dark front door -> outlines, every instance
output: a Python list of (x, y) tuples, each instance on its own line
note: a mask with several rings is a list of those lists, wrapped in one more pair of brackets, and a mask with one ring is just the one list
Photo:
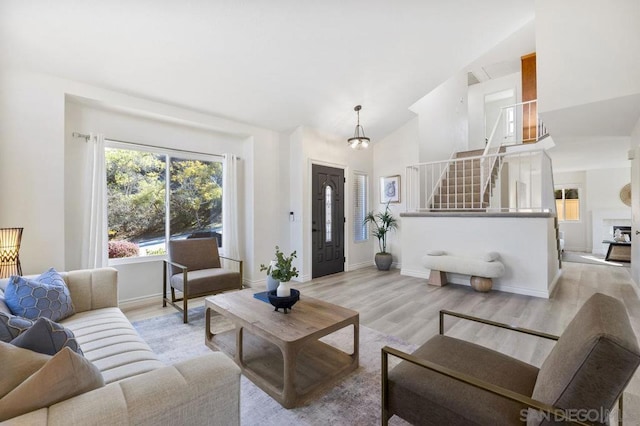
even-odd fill
[(313, 257), (312, 266), (312, 278), (318, 277), (344, 271), (344, 170), (320, 165), (312, 165), (312, 253)]

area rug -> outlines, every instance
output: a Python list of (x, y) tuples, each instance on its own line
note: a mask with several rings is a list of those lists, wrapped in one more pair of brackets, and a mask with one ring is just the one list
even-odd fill
[[(241, 424), (246, 425), (367, 425), (380, 424), (380, 349), (386, 345), (408, 352), (415, 350), (417, 346), (408, 344), (395, 337), (386, 335), (361, 325), (360, 330), (360, 353), (359, 368), (340, 381), (332, 388), (320, 394), (304, 406), (287, 410), (243, 376), (241, 380)], [(181, 312), (136, 322), (133, 325), (162, 361), (169, 364), (211, 352), (204, 342), (204, 307), (189, 310), (189, 324), (183, 324)], [(344, 350), (350, 351), (352, 338), (351, 329), (347, 328), (327, 336), (324, 340)], [(231, 323), (219, 315), (213, 315), (212, 320), (212, 331), (219, 332), (233, 328)], [(406, 425), (401, 419), (395, 417), (389, 422), (393, 425)], [(390, 367), (396, 365), (398, 361), (390, 357)]]

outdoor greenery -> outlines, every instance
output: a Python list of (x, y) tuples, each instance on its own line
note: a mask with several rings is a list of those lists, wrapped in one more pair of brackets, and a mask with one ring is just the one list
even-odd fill
[[(107, 149), (105, 153), (107, 182), (109, 240), (124, 240), (136, 243), (165, 237), (165, 205), (166, 183), (166, 156), (149, 152), (121, 149)], [(178, 235), (191, 232), (209, 230), (220, 226), (222, 210), (222, 163), (213, 161), (189, 160), (171, 158), (169, 165), (170, 187), (169, 199), (170, 205), (170, 235)], [(153, 249), (154, 254), (160, 249)]]
[(118, 240), (108, 241), (108, 258), (120, 258), (138, 256), (139, 252), (139, 248), (137, 244), (127, 241)]
[(292, 252), (288, 257), (281, 252), (278, 246), (275, 246), (276, 265), (272, 267), (271, 265), (267, 266), (263, 264), (260, 265), (260, 271), (267, 271), (267, 275), (270, 275), (272, 278), (281, 282), (288, 282), (294, 277), (298, 277), (298, 272), (296, 267), (292, 267), (292, 262), (295, 257), (296, 259), (296, 251)]
[(397, 220), (393, 215), (389, 208), (389, 204), (388, 202), (384, 211), (385, 212), (379, 212), (375, 214), (373, 212), (369, 212), (365, 218), (363, 225), (370, 223), (373, 225), (372, 230), (372, 235), (376, 237), (378, 240), (380, 251), (379, 253), (386, 253), (387, 235), (389, 231), (394, 230), (398, 228), (398, 224)]

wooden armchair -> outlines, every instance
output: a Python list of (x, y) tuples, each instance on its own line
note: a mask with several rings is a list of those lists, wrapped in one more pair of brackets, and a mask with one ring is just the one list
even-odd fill
[[(426, 425), (498, 425), (605, 424), (616, 401), (619, 401), (619, 420), (622, 425), (622, 393), (640, 363), (640, 350), (623, 303), (616, 299), (602, 294), (595, 294), (582, 307), (560, 337), (447, 311), (440, 311), (440, 332), (410, 355), (386, 346), (382, 350), (382, 424), (386, 425), (390, 417), (395, 414), (413, 424)], [(557, 340), (556, 344), (540, 368), (531, 365), (484, 347), (444, 335), (444, 315), (449, 315), (547, 339)], [(404, 360), (389, 372), (388, 355)]]
[[(188, 323), (188, 300), (199, 297), (242, 288), (242, 261), (219, 256), (217, 238), (192, 238), (194, 239), (174, 240), (169, 240), (169, 260), (164, 260), (163, 285), (163, 308), (169, 303), (178, 310), (183, 312), (183, 322)], [(238, 264), (238, 271), (222, 268), (221, 258)], [(171, 293), (171, 299), (167, 298), (167, 286), (168, 282)], [(176, 290), (182, 293), (182, 297), (176, 299)], [(181, 307), (174, 302), (183, 302)]]

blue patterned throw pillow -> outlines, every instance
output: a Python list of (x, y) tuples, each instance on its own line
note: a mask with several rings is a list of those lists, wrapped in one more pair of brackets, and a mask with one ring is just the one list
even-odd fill
[(0, 312), (0, 341), (6, 342), (8, 343), (32, 326), (34, 322), (28, 319)]
[(11, 276), (5, 290), (5, 302), (13, 314), (35, 320), (42, 317), (57, 321), (73, 315), (74, 309), (68, 288), (61, 275), (52, 268), (35, 279), (30, 279), (19, 276)]
[(20, 334), (10, 342), (15, 346), (52, 356), (59, 352), (63, 347), (68, 347), (75, 352), (81, 355), (84, 355), (78, 344), (72, 331), (59, 324), (52, 321), (47, 318), (38, 318), (30, 328)]

